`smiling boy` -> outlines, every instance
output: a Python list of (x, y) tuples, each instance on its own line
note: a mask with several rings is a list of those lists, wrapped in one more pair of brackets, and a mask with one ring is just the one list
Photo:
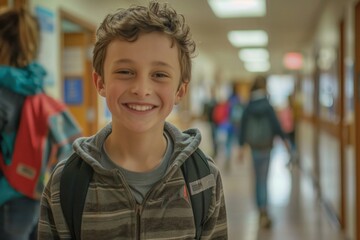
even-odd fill
[[(195, 44), (190, 35), (190, 31), (183, 17), (167, 5), (151, 1), (148, 7), (140, 6), (132, 6), (127, 9), (120, 9), (106, 17), (97, 31), (97, 39), (94, 50), (93, 63), (93, 80), (99, 94), (106, 99), (107, 106), (112, 114), (112, 122), (99, 131), (95, 136), (78, 139), (74, 144), (75, 153), (93, 169), (94, 173), (87, 191), (81, 225), (81, 239), (195, 239), (196, 230), (192, 207), (181, 167), (197, 149), (201, 140), (200, 132), (196, 129), (190, 129), (182, 132), (166, 121), (174, 105), (178, 104), (187, 92), (189, 82), (191, 78), (191, 57), (195, 50)], [(71, 236), (59, 203), (60, 179), (66, 160), (57, 166), (43, 194), (42, 200), (41, 217), (39, 224), (39, 239), (70, 239)], [(211, 173), (214, 179), (214, 185), (211, 189), (211, 202), (203, 226), (201, 239), (227, 239), (226, 210), (220, 173), (209, 157), (208, 159)]]

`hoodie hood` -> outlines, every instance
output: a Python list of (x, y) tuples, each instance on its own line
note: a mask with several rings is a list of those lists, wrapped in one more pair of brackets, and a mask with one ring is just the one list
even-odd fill
[(267, 109), (269, 109), (270, 104), (268, 100), (266, 91), (260, 90), (258, 90), (253, 92), (252, 91), (249, 104), (248, 111), (252, 113), (257, 113), (261, 114), (267, 111)]
[[(174, 147), (173, 152), (171, 156), (169, 169), (174, 168), (179, 168), (186, 159), (196, 150), (200, 143), (201, 139), (201, 135), (199, 129), (189, 129), (183, 132), (181, 132), (173, 125), (165, 121), (164, 131), (169, 135)], [(107, 137), (112, 131), (112, 125), (113, 124), (109, 123), (95, 135), (91, 137), (84, 137), (77, 139), (74, 143), (73, 147), (75, 152), (95, 170), (96, 172), (107, 175), (112, 174), (111, 172), (102, 167), (98, 160), (101, 158), (101, 150), (105, 141)]]
[(43, 87), (44, 79), (46, 72), (44, 68), (40, 64), (33, 62), (25, 67), (21, 68), (12, 67), (3, 65), (0, 65), (0, 87), (4, 87), (22, 95), (34, 95), (43, 91)]

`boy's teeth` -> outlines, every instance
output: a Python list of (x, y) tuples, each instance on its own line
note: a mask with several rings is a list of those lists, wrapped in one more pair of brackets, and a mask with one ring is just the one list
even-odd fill
[(151, 110), (152, 108), (152, 106), (146, 105), (136, 105), (131, 104), (127, 105), (130, 106), (128, 107), (134, 110), (140, 111), (144, 111)]

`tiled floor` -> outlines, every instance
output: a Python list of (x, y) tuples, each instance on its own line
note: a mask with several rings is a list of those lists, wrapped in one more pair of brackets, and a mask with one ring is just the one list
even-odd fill
[[(229, 240), (343, 240), (345, 239), (330, 222), (321, 204), (317, 201), (317, 197), (310, 179), (302, 174), (298, 167), (290, 169), (286, 167), (288, 156), (281, 144), (277, 144), (272, 153), (272, 158), (269, 176), (269, 198), (270, 212), (273, 222), (272, 228), (265, 230), (258, 228), (258, 216), (253, 202), (252, 169), (251, 161), (249, 157), (246, 161), (240, 162), (236, 161), (236, 155), (232, 160), (230, 170), (225, 171), (224, 167), (224, 159), (222, 153), (216, 160), (218, 165), (222, 172), (223, 181), (227, 208), (229, 232)], [(203, 142), (208, 139), (205, 127), (201, 124), (197, 123), (196, 127), (200, 127), (203, 134)], [(205, 141), (204, 147), (209, 146)]]

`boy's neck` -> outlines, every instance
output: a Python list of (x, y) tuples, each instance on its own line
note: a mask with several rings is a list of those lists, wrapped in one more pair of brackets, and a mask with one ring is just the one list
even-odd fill
[(145, 172), (149, 171), (153, 169), (159, 165), (164, 155), (166, 150), (167, 142), (165, 137), (162, 132), (158, 134), (140, 134), (136, 135), (132, 134), (116, 134), (116, 130), (114, 128), (112, 132), (106, 139), (104, 145), (105, 149), (111, 160), (121, 167), (126, 169), (130, 171), (139, 172)]

